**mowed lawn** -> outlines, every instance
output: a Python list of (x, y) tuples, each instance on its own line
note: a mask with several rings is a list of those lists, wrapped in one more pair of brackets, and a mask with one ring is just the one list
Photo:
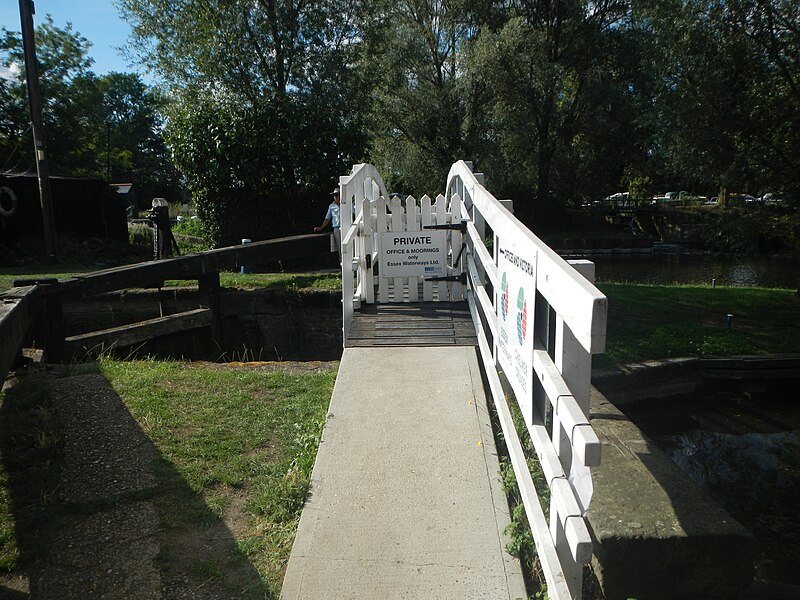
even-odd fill
[[(164, 578), (185, 589), (202, 585), (236, 598), (277, 598), (306, 494), (339, 363), (261, 363), (227, 365), (153, 360), (123, 361), (102, 359), (97, 364), (73, 365), (58, 377), (98, 371), (112, 388), (155, 451), (155, 487), (141, 498), (152, 503), (158, 515), (158, 568)], [(0, 570), (11, 577), (26, 573), (45, 556), (47, 539), (56, 533), (64, 517), (76, 509), (63, 504), (59, 496), (59, 472), (64, 460), (64, 431), (54, 404), (70, 399), (54, 398), (48, 393), (51, 372), (42, 370), (26, 376), (0, 396), (2, 467), (0, 474)], [(190, 549), (204, 547), (203, 553)]]
[[(794, 297), (794, 290), (732, 287), (717, 287), (682, 285), (661, 286), (615, 283), (602, 283), (597, 286), (608, 297), (607, 354), (594, 362), (600, 366), (617, 365), (649, 359), (680, 356), (714, 356), (800, 352), (800, 300)], [(726, 315), (731, 315), (729, 329)]]

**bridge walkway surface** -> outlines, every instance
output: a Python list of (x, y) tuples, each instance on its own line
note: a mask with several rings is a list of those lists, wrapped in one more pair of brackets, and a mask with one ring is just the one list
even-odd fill
[(281, 597), (286, 600), (335, 598), (366, 599), (421, 598), (430, 599), (513, 599), (526, 597), (519, 563), (505, 552), (504, 529), (509, 522), (508, 505), (500, 484), (498, 459), (475, 347), (452, 344), (444, 346), (349, 347), (344, 350), (317, 459), (313, 470), (310, 495), (303, 512), (287, 569)]

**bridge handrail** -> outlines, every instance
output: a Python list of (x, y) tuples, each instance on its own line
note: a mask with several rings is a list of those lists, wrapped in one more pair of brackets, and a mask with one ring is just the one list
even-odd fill
[(301, 256), (318, 256), (328, 250), (328, 239), (317, 234), (301, 235), (260, 241), (159, 260), (120, 266), (77, 275), (62, 280), (40, 281), (36, 284), (24, 285), (15, 283), (16, 287), (0, 293), (0, 386), (5, 379), (19, 353), (28, 331), (32, 325), (41, 325), (44, 331), (45, 360), (61, 361), (65, 340), (61, 320), (61, 301), (88, 297), (112, 291), (163, 284), (164, 280), (197, 279), (200, 291), (207, 296), (206, 301), (216, 315), (212, 320), (212, 331), (218, 328), (219, 274), (221, 270), (239, 270), (241, 265), (252, 265)]
[[(583, 516), (589, 503), (576, 492), (576, 485), (586, 488), (589, 467), (600, 463), (600, 444), (588, 421), (588, 406), (592, 353), (602, 352), (605, 344), (606, 298), (582, 275), (537, 238), (499, 201), (484, 188), (481, 174), (473, 173), (470, 165), (460, 160), (451, 169), (447, 181), (447, 198), (457, 195), (463, 200), (463, 215), (467, 223), (468, 300), (478, 335), (480, 352), (528, 519), (530, 524), (551, 598), (580, 598), (582, 568), (591, 558), (591, 540)], [(520, 405), (529, 407), (531, 415), (523, 415), (546, 481), (551, 489), (551, 510), (549, 527), (539, 500), (499, 375), (498, 341), (500, 330), (496, 309), (499, 289), (498, 256), (500, 241), (511, 242), (521, 256), (535, 257), (535, 288), (545, 301), (536, 303), (536, 311), (548, 314), (543, 343), (536, 340), (530, 360), (534, 373), (534, 390), (528, 390), (528, 398), (517, 398)], [(493, 256), (484, 246), (487, 224), (493, 233)], [(548, 403), (551, 407), (552, 442), (547, 427)], [(554, 328), (549, 321), (550, 310), (555, 311)], [(555, 329), (554, 340), (550, 340), (551, 328)], [(491, 286), (492, 298), (487, 290), (487, 284)], [(586, 271), (588, 265), (576, 265)]]
[(389, 196), (381, 175), (373, 165), (362, 163), (354, 166), (350, 175), (340, 177), (339, 184), (341, 202), (340, 207), (342, 287), (343, 343), (345, 343), (355, 309), (359, 306), (362, 298), (372, 298), (372, 264), (374, 259), (371, 235), (356, 235), (365, 228), (365, 203), (373, 203), (382, 195), (385, 199)]
[(0, 294), (0, 388), (19, 353), (25, 337), (29, 329), (39, 317), (42, 306), (40, 290), (37, 285), (14, 288), (7, 292)]
[[(457, 161), (451, 168), (447, 178), (447, 196), (457, 193), (461, 196), (465, 208), (481, 235), (482, 223), (488, 224), (495, 232), (501, 230), (519, 246), (521, 251), (538, 255), (537, 276), (537, 289), (564, 320), (586, 350), (594, 354), (602, 353), (605, 348), (606, 312), (606, 298), (593, 284), (573, 269), (564, 268), (567, 263), (553, 250), (543, 242), (525, 226), (483, 186), (480, 180), (465, 161)], [(479, 218), (475, 218), (472, 210), (478, 210)]]

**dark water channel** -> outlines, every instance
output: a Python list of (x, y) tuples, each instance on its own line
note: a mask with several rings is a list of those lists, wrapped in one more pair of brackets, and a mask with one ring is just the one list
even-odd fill
[(755, 536), (758, 542), (757, 578), (800, 586), (800, 451), (800, 405), (796, 380), (793, 386), (785, 385), (767, 394), (754, 395), (721, 389), (705, 391), (693, 398), (652, 407), (637, 406), (626, 407), (625, 412), (681, 469)]
[(710, 284), (714, 278), (717, 285), (792, 288), (796, 289), (800, 281), (800, 261), (789, 257), (745, 256), (651, 252), (635, 254), (599, 254), (587, 256), (596, 264), (596, 280), (601, 281), (622, 281), (653, 284), (688, 283)]

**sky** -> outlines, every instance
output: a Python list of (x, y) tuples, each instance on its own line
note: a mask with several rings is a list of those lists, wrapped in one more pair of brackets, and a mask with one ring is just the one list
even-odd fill
[[(64, 28), (68, 22), (72, 23), (73, 29), (93, 43), (88, 53), (95, 61), (91, 68), (98, 76), (112, 71), (125, 72), (142, 72), (141, 68), (129, 65), (117, 48), (126, 44), (131, 29), (122, 18), (111, 0), (35, 0), (34, 27), (44, 21), (46, 14), (51, 14), (56, 26)], [(21, 31), (18, 0), (1, 0), (0, 5), (0, 26), (13, 31)]]

